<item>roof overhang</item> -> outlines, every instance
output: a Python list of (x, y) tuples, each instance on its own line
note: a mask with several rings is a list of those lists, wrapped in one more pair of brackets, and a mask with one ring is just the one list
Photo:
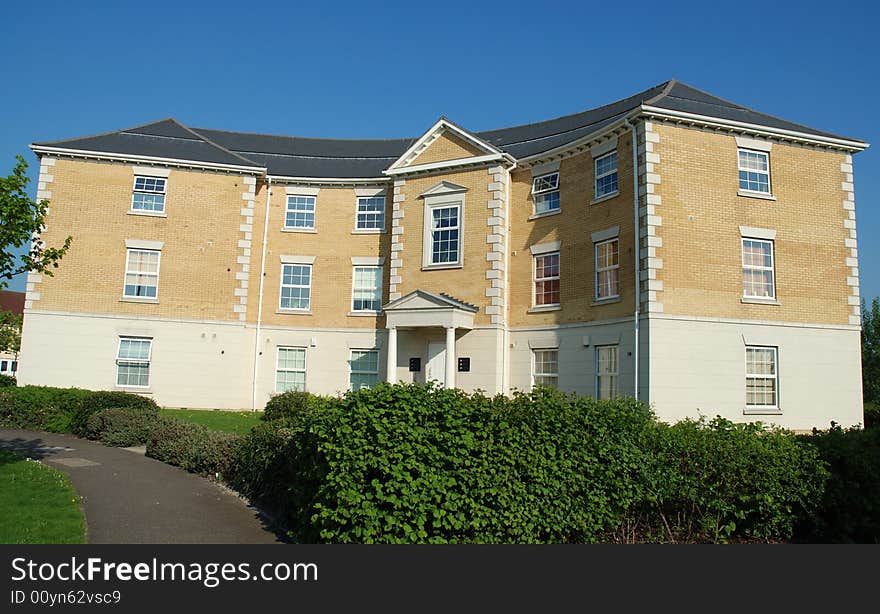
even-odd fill
[(437, 327), (473, 329), (475, 315), (479, 308), (444, 294), (437, 295), (421, 289), (417, 289), (408, 294), (385, 305), (383, 309), (388, 327), (405, 328)]
[(354, 178), (327, 178), (305, 177), (296, 177), (270, 174), (266, 177), (274, 183), (285, 184), (328, 186), (335, 186), (339, 187), (363, 185), (388, 184), (392, 180), (388, 177)]
[(46, 155), (64, 157), (123, 162), (135, 162), (141, 164), (150, 164), (209, 170), (251, 174), (261, 176), (266, 174), (267, 169), (263, 167), (242, 166), (181, 159), (167, 158), (118, 153), (103, 152), (73, 149), (31, 144), (30, 149), (39, 156)]

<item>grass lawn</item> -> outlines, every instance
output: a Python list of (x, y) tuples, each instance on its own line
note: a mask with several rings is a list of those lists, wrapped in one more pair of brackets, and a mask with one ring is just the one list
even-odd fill
[(259, 423), (263, 412), (249, 412), (218, 410), (195, 410), (173, 409), (162, 409), (159, 414), (166, 416), (203, 425), (213, 430), (243, 434), (247, 434), (251, 428)]
[(0, 447), (0, 543), (11, 544), (73, 544), (84, 543), (85, 525), (78, 495), (65, 475), (53, 468), (37, 462), (27, 460)]

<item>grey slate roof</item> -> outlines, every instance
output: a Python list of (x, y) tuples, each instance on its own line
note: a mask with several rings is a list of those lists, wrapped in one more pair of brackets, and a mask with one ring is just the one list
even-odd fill
[[(354, 179), (377, 177), (413, 144), (416, 139), (356, 140), (311, 138), (255, 134), (187, 127), (170, 118), (133, 128), (83, 138), (34, 144), (89, 151), (158, 157), (268, 169), (268, 174), (295, 177)], [(624, 99), (586, 111), (541, 122), (474, 133), (477, 137), (519, 159), (556, 149), (613, 123), (643, 104), (661, 108), (798, 132), (819, 137), (846, 139), (842, 137), (761, 113), (712, 95), (675, 80), (671, 80)]]

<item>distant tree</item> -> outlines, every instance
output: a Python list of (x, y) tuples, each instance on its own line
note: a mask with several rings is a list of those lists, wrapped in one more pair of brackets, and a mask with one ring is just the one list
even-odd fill
[(22, 316), (9, 311), (0, 310), (0, 353), (4, 352), (13, 354), (17, 356), (20, 350), (22, 324), (23, 320)]
[(880, 403), (880, 298), (874, 297), (870, 310), (862, 299), (862, 359), (863, 381), (863, 394), (865, 402)]
[[(22, 155), (16, 155), (17, 162), (11, 175), (0, 179), (0, 289), (6, 288), (13, 277), (24, 272), (33, 272), (53, 276), (52, 268), (58, 268), (58, 263), (69, 248), (72, 238), (68, 236), (61, 247), (46, 248), (41, 241), (35, 239), (43, 229), (48, 203), (44, 200), (34, 201), (25, 193), (30, 180), (26, 173), (28, 165)], [(30, 243), (29, 250), (21, 255), (20, 249)]]

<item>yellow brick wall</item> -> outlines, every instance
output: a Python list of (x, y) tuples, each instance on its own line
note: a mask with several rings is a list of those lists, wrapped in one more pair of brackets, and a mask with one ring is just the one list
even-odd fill
[[(489, 285), (485, 276), (490, 264), (486, 258), (489, 247), (486, 236), (491, 233), (487, 221), (490, 214), (487, 204), (491, 194), (487, 188), (492, 179), (485, 166), (474, 170), (407, 179), (401, 190), (406, 199), (401, 203), (404, 216), (400, 223), (404, 226), (401, 276), (402, 281), (397, 290), (404, 296), (418, 288), (438, 294), (443, 292), (480, 307), (480, 311), (475, 317), (475, 324), (487, 324), (491, 321), (484, 311), (491, 301), (484, 294)], [(442, 180), (466, 187), (463, 220), (463, 268), (422, 270), (423, 258), (424, 200), (419, 195)]]
[[(388, 302), (389, 260), (391, 213), (391, 186), (389, 182), (386, 195), (386, 231), (381, 234), (354, 234), (357, 197), (354, 188), (338, 188), (322, 187), (317, 195), (315, 221), (316, 233), (298, 232), (283, 232), (287, 197), (284, 185), (273, 185), (270, 204), (263, 305), (263, 322), (267, 325), (306, 327), (384, 328), (384, 317), (366, 316), (351, 316), (353, 271), (351, 258), (384, 256), (382, 304)], [(316, 256), (312, 269), (311, 315), (278, 313), (280, 300), (281, 255)], [(264, 184), (257, 189), (254, 223), (254, 248), (250, 260), (251, 283), (248, 307), (248, 321), (257, 322), (260, 261), (261, 254), (259, 244), (262, 240), (266, 194)]]
[(473, 145), (446, 131), (432, 143), (411, 162), (411, 165), (419, 165), (442, 161), (452, 160), (485, 155), (485, 151)]
[[(655, 123), (661, 141), (655, 147), (661, 161), (657, 168), (662, 181), (657, 191), (663, 199), (656, 212), (663, 217), (658, 233), (664, 243), (657, 253), (664, 263), (657, 276), (665, 285), (657, 300), (663, 303), (665, 313), (747, 319), (846, 324), (849, 316), (846, 257), (843, 200), (841, 164), (845, 154), (804, 147), (774, 143), (770, 155), (771, 190), (777, 201), (738, 196), (737, 144), (734, 136)], [(774, 248), (777, 297), (781, 305), (742, 304), (741, 225), (777, 230)]]
[[(594, 197), (594, 167), (592, 155), (588, 152), (562, 160), (560, 167), (560, 214), (529, 220), (535, 210), (531, 194), (532, 174), (526, 169), (514, 171), (511, 184), (511, 215), (510, 326), (518, 326), (581, 322), (624, 317), (632, 314), (634, 305), (633, 214), (631, 135), (623, 134), (618, 141), (618, 170), (619, 196), (590, 205)], [(533, 259), (529, 246), (561, 240), (560, 261), (560, 292), (561, 310), (541, 313), (527, 313), (533, 302)], [(594, 270), (594, 250), (591, 233), (619, 226), (619, 284), (621, 301), (593, 306), (595, 291)]]
[[(236, 257), (240, 253), (242, 193), (247, 190), (240, 175), (172, 169), (167, 181), (166, 218), (130, 214), (134, 173), (130, 164), (58, 159), (52, 171), (50, 210), (42, 237), (49, 246), (59, 246), (67, 235), (73, 236), (72, 246), (52, 278), (45, 276), (35, 289), (40, 295), (33, 309), (195, 319), (238, 320), (232, 308), (239, 298), (234, 296)], [(126, 258), (125, 239), (163, 241), (157, 304), (121, 302)]]

